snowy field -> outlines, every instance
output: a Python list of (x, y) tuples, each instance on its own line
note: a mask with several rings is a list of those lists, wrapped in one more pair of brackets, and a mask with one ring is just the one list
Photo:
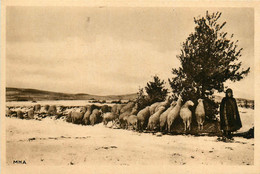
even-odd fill
[[(216, 136), (210, 137), (205, 136), (197, 137), (189, 135), (177, 135), (179, 136), (165, 135), (159, 137), (150, 133), (140, 133), (128, 130), (118, 129), (113, 129), (106, 127), (102, 124), (98, 124), (94, 126), (85, 126), (68, 123), (61, 119), (55, 120), (48, 117), (41, 121), (33, 120), (23, 120), (15, 118), (6, 118), (6, 129), (7, 165), (14, 165), (13, 160), (25, 160), (27, 165), (116, 165), (122, 166), (141, 165), (156, 165), (160, 166), (173, 165), (196, 165), (200, 164), (207, 165), (254, 165), (254, 139), (247, 139), (238, 137), (231, 143), (218, 142)], [(243, 132), (254, 126), (254, 110), (251, 109), (239, 108), (243, 126), (238, 132)], [(78, 102), (74, 104), (81, 104), (85, 105), (87, 104)], [(63, 102), (54, 104), (58, 104), (64, 105)], [(30, 105), (35, 105), (31, 102)]]

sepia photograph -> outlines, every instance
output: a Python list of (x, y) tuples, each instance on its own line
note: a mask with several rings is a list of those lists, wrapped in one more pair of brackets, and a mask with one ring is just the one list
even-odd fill
[[(256, 78), (259, 65), (256, 61), (256, 14), (260, 13), (252, 6), (227, 7), (221, 6), (160, 6), (94, 5), (90, 6), (36, 5), (6, 5), (4, 12), (4, 53), (1, 57), (1, 91), (2, 101), (1, 106), (2, 150), (2, 166), (10, 169), (7, 173), (12, 173), (14, 168), (44, 167), (48, 166), (74, 168), (88, 166), (111, 167), (114, 174), (117, 167), (152, 166), (163, 171), (169, 166), (173, 168), (195, 166), (208, 167), (217, 166), (221, 167), (205, 173), (233, 173), (225, 168), (235, 166), (256, 168), (260, 169), (256, 160), (255, 130), (256, 122)], [(257, 171), (248, 169), (248, 173), (257, 173)]]

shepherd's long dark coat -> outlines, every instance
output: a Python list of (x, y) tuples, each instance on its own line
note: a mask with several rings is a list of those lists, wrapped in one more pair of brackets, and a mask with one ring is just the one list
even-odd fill
[(242, 125), (238, 109), (236, 101), (233, 97), (227, 97), (227, 96), (223, 98), (220, 107), (220, 122), (221, 130), (227, 131), (231, 131), (232, 132), (238, 130), (242, 127)]

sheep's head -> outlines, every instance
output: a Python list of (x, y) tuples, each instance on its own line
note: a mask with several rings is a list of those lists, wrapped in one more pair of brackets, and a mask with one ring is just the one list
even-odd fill
[(171, 106), (174, 106), (172, 107), (176, 106), (177, 102), (175, 101), (174, 100), (171, 104)]
[(160, 106), (159, 109), (159, 111), (161, 111), (165, 110), (165, 107), (164, 106)]
[(202, 101), (204, 100), (200, 98), (199, 100), (198, 98), (198, 103), (204, 102)]
[(194, 106), (194, 104), (191, 100), (187, 101), (186, 105), (187, 104), (189, 106)]

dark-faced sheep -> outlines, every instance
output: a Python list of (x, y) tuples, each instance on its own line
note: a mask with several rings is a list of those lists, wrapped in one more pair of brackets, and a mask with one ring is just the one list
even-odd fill
[(98, 109), (94, 109), (92, 112), (92, 113), (89, 118), (90, 122), (91, 125), (94, 126), (94, 124), (98, 123), (98, 122), (100, 119), (101, 113)]
[(127, 119), (127, 129), (133, 128), (131, 129), (137, 130), (137, 116), (135, 115), (130, 115)]
[(180, 117), (182, 118), (184, 125), (184, 130), (186, 133), (186, 130), (190, 130), (192, 128), (190, 127), (192, 120), (192, 113), (190, 109), (189, 110), (189, 106), (193, 106), (194, 104), (193, 102), (189, 100), (189, 101), (186, 102), (181, 108), (180, 113)]
[(170, 110), (168, 115), (167, 118), (168, 132), (171, 132), (171, 128), (174, 121), (179, 115), (181, 107), (182, 98), (180, 94), (179, 97), (174, 108), (171, 110)]
[(147, 125), (150, 115), (150, 113), (149, 106), (146, 107), (140, 111), (138, 112), (137, 117), (137, 126), (139, 131), (143, 131), (144, 129)]
[(154, 113), (154, 114), (150, 116), (148, 124), (147, 129), (152, 131), (160, 129), (159, 128), (159, 123), (160, 115), (165, 111), (165, 107), (163, 106), (161, 106), (158, 110), (158, 111)]
[(198, 104), (195, 110), (196, 121), (197, 121), (198, 126), (198, 130), (203, 130), (203, 126), (205, 119), (205, 111), (203, 101), (203, 99), (198, 99)]

